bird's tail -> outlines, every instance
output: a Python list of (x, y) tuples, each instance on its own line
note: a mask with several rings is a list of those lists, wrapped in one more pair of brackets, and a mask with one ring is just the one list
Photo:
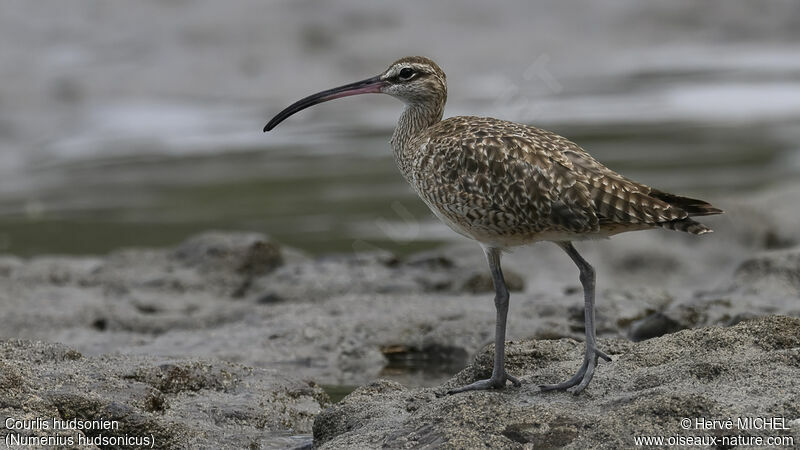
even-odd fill
[(653, 189), (648, 195), (654, 197), (683, 210), (687, 213), (689, 217), (722, 214), (723, 211), (702, 200), (680, 196)]
[(672, 194), (657, 190), (653, 190), (648, 194), (686, 212), (688, 216), (687, 218), (657, 223), (664, 228), (688, 233), (698, 235), (713, 232), (712, 229), (688, 217), (722, 214), (723, 211), (702, 200), (685, 197)]
[(685, 232), (692, 234), (699, 235), (713, 232), (713, 230), (705, 225), (688, 218), (686, 219), (682, 219), (658, 223), (657, 225), (663, 228)]

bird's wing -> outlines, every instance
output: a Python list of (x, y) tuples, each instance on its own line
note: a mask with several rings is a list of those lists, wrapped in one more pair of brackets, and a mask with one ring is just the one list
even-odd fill
[(459, 117), (443, 121), (427, 133), (418, 149), (423, 154), (416, 159), (417, 189), (426, 201), (446, 213), (464, 217), (493, 231), (514, 230), (521, 232), (562, 231), (577, 233), (595, 233), (603, 224), (653, 224), (686, 218), (687, 212), (651, 195), (651, 189), (611, 171), (567, 139), (545, 130), (493, 119), (472, 117)]
[(611, 170), (603, 165), (576, 145), (570, 142), (573, 147), (564, 148), (562, 155), (572, 163), (575, 172), (579, 172), (590, 191), (590, 195), (601, 218), (601, 222), (625, 224), (654, 224), (688, 218), (688, 213), (679, 206), (670, 203), (669, 199), (659, 198), (660, 191), (656, 191), (647, 186), (629, 179)]
[(461, 219), (473, 227), (492, 233), (535, 233), (545, 231), (560, 231), (576, 233), (590, 233), (598, 230), (599, 219), (593, 207), (588, 185), (573, 173), (571, 163), (563, 157), (563, 163), (552, 157), (549, 150), (533, 142), (526, 136), (510, 129), (500, 129), (491, 122), (487, 123), (478, 118), (469, 119), (428, 133), (416, 148), (421, 153), (416, 157), (413, 183), (426, 202), (454, 221)]

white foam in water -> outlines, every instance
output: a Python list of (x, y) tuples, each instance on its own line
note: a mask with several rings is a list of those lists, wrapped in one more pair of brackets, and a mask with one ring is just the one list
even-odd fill
[(246, 151), (285, 146), (309, 146), (313, 148), (330, 139), (330, 134), (314, 131), (310, 132), (299, 125), (285, 126), (280, 133), (263, 134), (262, 128), (268, 117), (262, 109), (192, 103), (177, 104), (173, 103), (134, 102), (107, 106), (91, 111), (83, 120), (85, 124), (80, 133), (55, 140), (44, 149), (50, 162), (56, 164), (60, 161), (144, 155), (186, 156), (190, 155), (223, 153), (233, 151)]
[[(771, 83), (743, 82), (693, 83), (681, 82), (645, 93), (621, 94), (605, 96), (589, 96), (564, 100), (548, 99), (541, 102), (538, 109), (543, 112), (533, 119), (548, 123), (574, 123), (579, 124), (685, 122), (705, 123), (715, 125), (733, 122), (753, 121), (760, 122), (800, 116), (800, 83)], [(525, 121), (521, 116), (515, 119)]]
[(241, 128), (248, 122), (244, 119), (246, 115), (241, 108), (210, 106), (202, 104), (178, 104), (147, 102), (135, 102), (105, 106), (91, 111), (84, 119), (85, 125), (81, 133), (52, 142), (50, 152), (60, 159), (118, 156), (134, 153), (159, 153), (175, 155), (216, 152), (221, 142), (226, 142), (228, 147), (234, 142), (247, 141), (246, 135)]
[(784, 118), (800, 117), (800, 83), (780, 82), (733, 82), (723, 83), (685, 84), (673, 87), (666, 92), (665, 102), (678, 118), (718, 122), (727, 121), (766, 121)]

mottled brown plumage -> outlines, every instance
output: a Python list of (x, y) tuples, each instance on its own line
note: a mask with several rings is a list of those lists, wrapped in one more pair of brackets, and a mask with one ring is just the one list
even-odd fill
[(500, 267), (501, 249), (543, 240), (554, 241), (563, 248), (579, 268), (585, 296), (586, 350), (582, 367), (571, 379), (563, 383), (543, 386), (543, 390), (571, 388), (577, 394), (590, 383), (598, 357), (611, 360), (596, 347), (594, 324), (594, 270), (575, 250), (570, 241), (606, 237), (623, 232), (659, 227), (697, 234), (711, 232), (709, 228), (691, 218), (695, 216), (718, 214), (722, 211), (703, 201), (662, 192), (631, 180), (607, 168), (568, 139), (539, 128), (491, 118), (463, 116), (442, 120), (447, 94), (446, 75), (432, 60), (418, 56), (399, 59), (378, 76), (307, 97), (286, 108), (264, 127), (267, 132), (291, 114), (314, 104), (340, 97), (364, 93), (385, 93), (401, 99), (406, 105), (391, 139), (391, 144), (397, 164), (403, 175), (436, 216), (456, 231), (481, 243), (486, 253), (496, 289), (497, 325), (493, 376), (453, 391), (500, 388), (508, 381), (519, 384), (518, 380), (505, 372), (503, 365), (505, 325), (508, 306), (508, 294)]

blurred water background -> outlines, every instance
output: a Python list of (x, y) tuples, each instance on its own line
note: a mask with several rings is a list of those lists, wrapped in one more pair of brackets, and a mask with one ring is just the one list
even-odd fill
[(169, 246), (196, 232), (216, 228), (262, 231), (282, 242), (315, 253), (380, 247), (403, 253), (435, 245), (456, 236), (434, 220), (394, 168), (387, 140), (403, 105), (386, 96), (366, 96), (337, 100), (298, 114), (267, 135), (260, 132), (265, 122), (290, 102), (314, 92), (377, 74), (396, 58), (416, 54), (432, 57), (448, 74), (449, 100), (445, 115), (487, 115), (546, 127), (571, 138), (612, 168), (642, 182), (684, 194), (720, 198), (797, 178), (800, 171), (800, 3), (791, 0), (762, 2), (677, 0), (646, 2), (632, 0), (380, 2), (364, 0), (218, 1), (4, 0), (0, 18), (0, 251), (26, 255), (46, 253), (102, 253), (121, 246)]

